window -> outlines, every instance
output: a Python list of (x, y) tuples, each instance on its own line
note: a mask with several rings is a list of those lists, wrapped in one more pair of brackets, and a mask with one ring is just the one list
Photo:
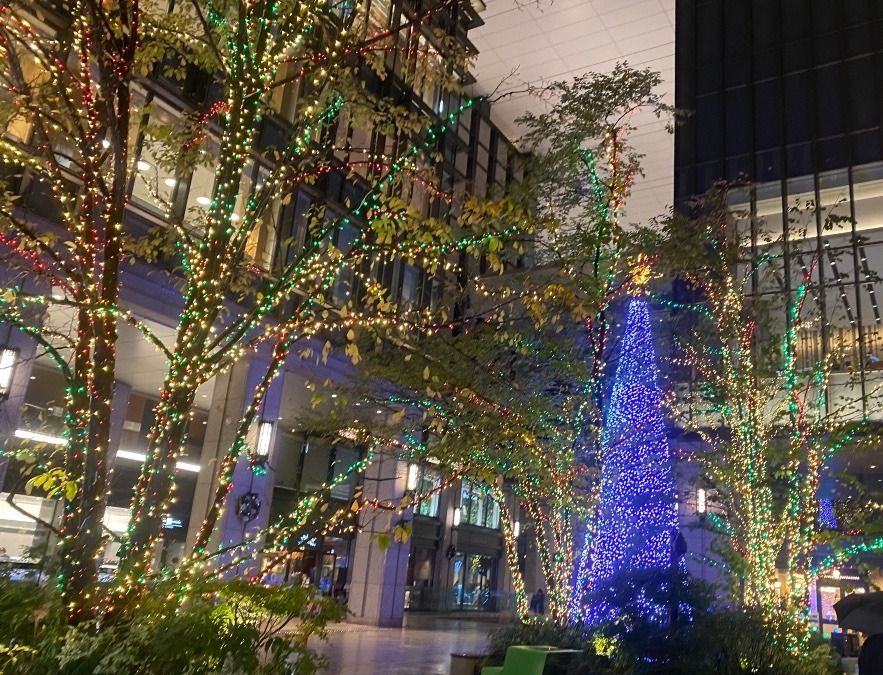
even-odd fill
[(498, 529), (500, 524), (500, 513), (499, 506), (483, 486), (464, 479), (462, 483), (461, 504), (461, 522), (480, 527)]
[(279, 258), (279, 267), (282, 268), (292, 263), (306, 239), (306, 235), (312, 201), (310, 197), (304, 192), (298, 192), (296, 197), (287, 204), (281, 205), (280, 212), (281, 230), (280, 234), (281, 240), (278, 254)]
[(415, 509), (416, 513), (423, 516), (435, 518), (438, 516), (439, 500), (439, 492), (442, 482), (440, 473), (436, 470), (425, 467), (421, 467), (419, 471), (416, 488), (416, 493), (421, 499)]
[(361, 458), (361, 454), (357, 449), (343, 446), (336, 446), (333, 451), (332, 476), (333, 485), (330, 491), (331, 497), (335, 499), (346, 500), (352, 499), (357, 478), (357, 474), (352, 470)]
[[(349, 263), (340, 269), (338, 276), (333, 289), (333, 297), (335, 302), (339, 305), (345, 305), (350, 301), (355, 279), (354, 270), (351, 263)], [(355, 226), (347, 222), (340, 225), (335, 235), (335, 246), (341, 253), (345, 255), (350, 252), (359, 233)]]
[(423, 271), (414, 266), (406, 264), (404, 268), (400, 296), (400, 303), (403, 309), (418, 309), (422, 307), (422, 293)]

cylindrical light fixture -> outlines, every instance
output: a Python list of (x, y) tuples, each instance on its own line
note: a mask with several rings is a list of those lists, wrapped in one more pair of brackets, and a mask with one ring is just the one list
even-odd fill
[(419, 468), (417, 464), (410, 464), (408, 467), (407, 479), (406, 488), (408, 491), (412, 491), (416, 490), (418, 478)]
[(461, 507), (455, 507), (453, 514), (453, 527), (458, 527), (460, 523), (461, 519)]
[(698, 488), (696, 495), (696, 509), (698, 514), (703, 515), (707, 512), (707, 494), (705, 488)]
[(260, 421), (258, 427), (258, 436), (255, 451), (255, 456), (264, 458), (268, 457), (270, 450), (270, 446), (273, 429), (273, 423), (269, 421)]
[(0, 347), (0, 400), (6, 400), (10, 394), (18, 359), (18, 349), (6, 346)]
[(513, 534), (515, 538), (518, 538), (520, 534), (520, 520), (515, 520), (513, 526)]

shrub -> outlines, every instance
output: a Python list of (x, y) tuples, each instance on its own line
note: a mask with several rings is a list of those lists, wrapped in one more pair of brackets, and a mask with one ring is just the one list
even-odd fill
[(750, 673), (760, 675), (842, 675), (842, 670), (829, 645), (819, 639), (806, 657), (796, 657), (783, 647), (784, 642), (769, 625), (764, 622), (759, 615), (747, 611), (729, 610), (710, 613), (697, 619), (683, 654), (677, 661), (683, 667), (671, 673), (706, 672), (727, 675), (740, 675)]
[[(238, 580), (224, 582), (197, 580), (191, 583), (185, 598), (180, 599), (178, 586), (170, 582), (157, 583), (138, 605), (109, 624), (98, 619), (70, 627), (60, 621), (34, 623), (34, 616), (43, 611), (46, 616), (63, 616), (54, 593), (45, 605), (46, 590), (32, 586), (0, 585), (0, 629), (20, 627), (19, 633), (2, 632), (0, 651), (0, 672), (15, 674), (58, 672), (67, 675), (170, 675), (210, 675), (223, 672), (233, 675), (294, 673), (312, 675), (325, 661), (306, 645), (311, 634), (324, 637), (326, 624), (341, 619), (346, 610), (333, 600), (314, 596), (311, 589), (302, 587), (265, 587)], [(14, 616), (3, 613), (4, 592), (22, 599), (21, 609)], [(37, 627), (34, 631), (26, 629), (29, 620)]]
[(60, 646), (57, 639), (64, 627), (64, 618), (59, 598), (53, 589), (39, 585), (12, 581), (5, 574), (0, 579), (0, 673), (28, 672), (24, 669), (33, 666), (35, 672), (51, 672)]
[[(508, 646), (515, 644), (544, 644), (583, 651), (583, 655), (570, 664), (568, 675), (693, 675), (697, 674), (738, 675), (840, 675), (841, 671), (829, 645), (818, 639), (807, 656), (797, 657), (784, 648), (785, 639), (753, 612), (711, 607), (711, 590), (680, 573), (639, 572), (618, 578), (589, 599), (595, 603), (596, 614), (608, 618), (591, 629), (584, 626), (561, 627), (547, 621), (505, 627), (491, 636), (489, 652), (497, 661), (501, 661)], [(595, 652), (603, 652), (609, 659), (597, 656)]]

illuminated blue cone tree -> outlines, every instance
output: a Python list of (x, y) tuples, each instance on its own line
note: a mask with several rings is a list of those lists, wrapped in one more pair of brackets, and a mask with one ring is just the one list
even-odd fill
[(621, 352), (605, 422), (597, 534), (594, 542), (589, 583), (590, 591), (598, 591), (616, 577), (654, 569), (667, 570), (671, 566), (673, 540), (677, 532), (677, 511), (670, 456), (661, 409), (657, 362), (653, 346), (647, 302), (633, 298), (629, 307), (627, 324), (621, 347)]

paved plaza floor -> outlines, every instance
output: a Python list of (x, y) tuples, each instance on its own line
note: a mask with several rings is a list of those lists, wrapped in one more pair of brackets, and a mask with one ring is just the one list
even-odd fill
[(348, 624), (342, 624), (328, 628), (329, 638), (319, 649), (329, 657), (331, 665), (324, 673), (336, 675), (440, 675), (449, 673), (451, 652), (484, 652), (490, 632), (497, 628), (497, 624), (428, 614), (406, 614), (404, 628), (378, 628)]

